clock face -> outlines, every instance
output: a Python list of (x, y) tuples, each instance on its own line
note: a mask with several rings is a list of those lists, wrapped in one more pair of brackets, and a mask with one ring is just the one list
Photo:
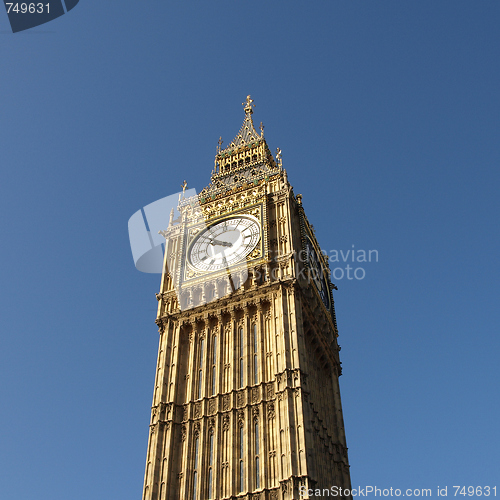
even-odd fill
[(241, 261), (254, 250), (260, 239), (260, 225), (257, 219), (250, 215), (239, 215), (216, 223), (202, 231), (192, 243), (188, 252), (188, 260), (193, 267), (199, 270), (210, 272), (225, 269)]
[(331, 308), (330, 307), (330, 296), (329, 289), (323, 270), (323, 268), (312, 243), (309, 238), (306, 238), (306, 248), (309, 266), (310, 266), (311, 274), (312, 279), (318, 291), (323, 302), (327, 309)]

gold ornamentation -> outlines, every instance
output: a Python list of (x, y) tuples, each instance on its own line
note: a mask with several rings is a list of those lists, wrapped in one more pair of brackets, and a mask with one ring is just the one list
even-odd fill
[(247, 114), (251, 114), (253, 113), (253, 109), (252, 108), (256, 106), (252, 103), (255, 102), (252, 100), (250, 95), (247, 95), (246, 100), (246, 102), (242, 103), (242, 106), (244, 106), (245, 113)]
[(278, 167), (282, 167), (282, 156), (281, 158), (282, 153), (280, 148), (277, 148), (276, 153), (276, 161), (278, 165)]

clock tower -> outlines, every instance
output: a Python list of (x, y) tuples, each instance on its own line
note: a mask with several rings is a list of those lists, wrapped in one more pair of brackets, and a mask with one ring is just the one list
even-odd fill
[(339, 385), (341, 370), (337, 329), (329, 268), (304, 211), (301, 195), (295, 195), (283, 166), (279, 148), (274, 158), (265, 141), (262, 124), (258, 134), (252, 121), (253, 103), (249, 95), (244, 104), (245, 117), (240, 132), (224, 150), (220, 139), (210, 183), (199, 195), (179, 198), (177, 219), (172, 211), (169, 224), (165, 231), (165, 260), (158, 302), (157, 322), (160, 336), (143, 494), (143, 500), (211, 500), (234, 499), (285, 500), (314, 497), (317, 490), (351, 487)]

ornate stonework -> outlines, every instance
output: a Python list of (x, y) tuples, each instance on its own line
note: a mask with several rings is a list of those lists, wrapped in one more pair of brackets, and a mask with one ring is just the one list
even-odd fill
[[(295, 196), (284, 169), (281, 149), (273, 159), (264, 137), (262, 125), (257, 133), (252, 122), (253, 102), (249, 95), (243, 104), (245, 115), (242, 128), (225, 149), (219, 141), (210, 183), (196, 199), (179, 197), (179, 220), (171, 216), (169, 227), (162, 232), (166, 238), (167, 258), (158, 299), (159, 355), (152, 409), (143, 500), (226, 500), (233, 499), (290, 500), (300, 498), (299, 487), (329, 488), (333, 485), (350, 488), (349, 468), (338, 380), (340, 369), (338, 337), (328, 263), (321, 255), (313, 230), (306, 217), (300, 195)], [(229, 271), (200, 271), (187, 264), (187, 253), (206, 226), (243, 215), (257, 221), (260, 232), (257, 246)], [(214, 255), (232, 247), (233, 241), (211, 240)]]

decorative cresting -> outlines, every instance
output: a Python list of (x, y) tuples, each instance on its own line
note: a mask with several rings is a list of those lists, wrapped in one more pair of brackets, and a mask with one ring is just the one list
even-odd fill
[(260, 125), (261, 134), (256, 133), (252, 118), (254, 104), (249, 94), (244, 104), (245, 118), (238, 134), (226, 148), (222, 149), (222, 138), (219, 139), (214, 168), (212, 172), (210, 185), (201, 191), (199, 200), (203, 203), (235, 188), (242, 187), (246, 185), (256, 185), (263, 179), (267, 180), (270, 176), (282, 171), (281, 164), (277, 165), (270, 151), (264, 138), (264, 126)]

